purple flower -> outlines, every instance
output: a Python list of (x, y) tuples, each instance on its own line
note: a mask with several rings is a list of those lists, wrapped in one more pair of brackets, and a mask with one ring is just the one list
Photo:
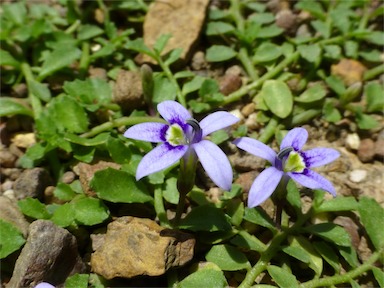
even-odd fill
[(250, 189), (248, 199), (248, 207), (253, 207), (257, 206), (266, 200), (273, 193), (283, 176), (286, 175), (294, 180), (303, 186), (313, 189), (322, 189), (336, 196), (336, 192), (332, 184), (326, 179), (319, 174), (309, 169), (330, 163), (340, 156), (339, 152), (334, 149), (326, 148), (316, 148), (306, 151), (300, 151), (308, 137), (308, 132), (302, 128), (295, 128), (290, 130), (283, 140), (280, 146), (280, 151), (278, 154), (268, 146), (252, 138), (244, 137), (235, 140), (234, 144), (240, 148), (256, 156), (263, 158), (270, 162), (272, 166), (264, 170), (260, 174), (255, 180)]
[(54, 286), (49, 283), (45, 282), (43, 282), (39, 283), (39, 284), (34, 287), (36, 288), (55, 288), (55, 286)]
[(124, 137), (151, 142), (160, 142), (161, 144), (145, 155), (139, 164), (136, 173), (137, 181), (143, 177), (166, 168), (174, 164), (185, 156), (186, 163), (191, 155), (197, 156), (208, 175), (216, 185), (225, 190), (230, 190), (232, 182), (233, 174), (229, 161), (223, 151), (217, 145), (203, 138), (213, 132), (232, 125), (240, 120), (228, 112), (221, 111), (210, 114), (200, 121), (200, 123), (193, 119), (187, 109), (177, 102), (173, 101), (164, 101), (157, 105), (158, 112), (169, 124), (155, 123), (143, 123), (132, 126), (124, 133)]

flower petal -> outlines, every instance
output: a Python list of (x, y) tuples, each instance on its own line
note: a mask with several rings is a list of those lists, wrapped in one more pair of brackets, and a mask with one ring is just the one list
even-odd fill
[(281, 150), (287, 147), (292, 147), (297, 151), (301, 150), (301, 149), (306, 142), (308, 137), (308, 133), (306, 129), (302, 128), (295, 128), (291, 130), (290, 130), (281, 142), (280, 149)]
[(248, 203), (247, 205), (250, 209), (259, 205), (272, 195), (280, 181), (284, 173), (274, 167), (269, 167), (260, 173), (253, 183), (250, 189), (248, 197)]
[(219, 111), (211, 114), (210, 114), (201, 120), (199, 124), (203, 132), (202, 137), (204, 137), (213, 132), (230, 126), (238, 122), (240, 119), (230, 113), (223, 111)]
[(233, 177), (233, 173), (232, 168), (228, 159), (226, 155), (218, 146), (211, 142), (207, 140), (204, 140), (192, 145), (203, 167), (208, 175), (217, 186), (224, 190), (229, 191), (231, 188)]
[(276, 163), (275, 162), (275, 159), (277, 155), (275, 151), (268, 146), (261, 142), (255, 139), (247, 137), (241, 137), (232, 142), (238, 147), (254, 155), (262, 158), (268, 161), (272, 164)]
[(177, 102), (171, 100), (167, 100), (162, 102), (157, 105), (157, 109), (161, 116), (168, 122), (172, 124), (176, 122), (177, 123), (185, 123), (185, 121), (193, 117), (191, 115), (186, 108)]
[(336, 196), (336, 192), (331, 182), (319, 174), (311, 170), (305, 168), (304, 173), (295, 173), (291, 172), (287, 173), (291, 178), (303, 186), (307, 187), (311, 189), (322, 189), (330, 193), (335, 197)]
[(340, 156), (340, 154), (337, 150), (329, 148), (314, 148), (301, 153), (303, 156), (308, 169), (309, 168), (316, 167), (328, 164), (336, 159)]
[(178, 161), (185, 153), (189, 147), (186, 145), (182, 145), (174, 147), (168, 144), (161, 144), (145, 155), (139, 164), (136, 173), (136, 181), (150, 174), (157, 172), (166, 168), (172, 165)]
[(124, 134), (125, 137), (133, 139), (151, 142), (155, 142), (155, 143), (164, 141), (164, 136), (161, 132), (165, 130), (168, 125), (160, 123), (140, 123), (129, 128)]

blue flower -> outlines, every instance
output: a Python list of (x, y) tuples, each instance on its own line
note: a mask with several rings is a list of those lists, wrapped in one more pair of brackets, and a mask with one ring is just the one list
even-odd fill
[(306, 151), (302, 151), (301, 149), (307, 140), (308, 136), (308, 132), (302, 128), (294, 128), (287, 133), (280, 146), (280, 151), (278, 154), (268, 146), (254, 139), (247, 137), (243, 137), (235, 140), (234, 144), (238, 147), (254, 155), (262, 158), (270, 162), (272, 166), (262, 171), (253, 183), (250, 189), (248, 199), (248, 207), (256, 207), (270, 197), (276, 188), (283, 176), (286, 175), (303, 186), (313, 189), (322, 189), (330, 193), (335, 197), (336, 192), (332, 184), (326, 179), (319, 174), (309, 169), (327, 164), (338, 158), (340, 154), (337, 150), (329, 148), (316, 148)]
[(145, 156), (143, 158), (139, 164), (136, 173), (136, 180), (164, 169), (176, 163), (183, 157), (187, 163), (189, 157), (198, 158), (208, 175), (216, 185), (225, 190), (230, 190), (232, 182), (233, 174), (231, 166), (228, 159), (222, 150), (215, 144), (208, 140), (204, 139), (208, 134), (218, 130), (232, 125), (240, 120), (228, 112), (220, 111), (211, 114), (207, 116), (199, 122), (192, 118), (191, 114), (182, 105), (175, 101), (164, 101), (157, 105), (158, 112), (169, 124), (155, 123), (143, 123), (132, 126), (124, 133), (125, 137), (138, 140), (161, 143)]

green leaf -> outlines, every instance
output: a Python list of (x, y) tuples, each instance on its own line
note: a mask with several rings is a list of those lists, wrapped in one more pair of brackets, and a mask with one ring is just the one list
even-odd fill
[(174, 100), (176, 99), (177, 91), (177, 87), (167, 78), (164, 75), (160, 74), (156, 74), (154, 78), (153, 98), (152, 101), (156, 104), (157, 104), (166, 100)]
[(384, 90), (383, 86), (376, 82), (371, 82), (367, 84), (366, 84), (364, 88), (364, 92), (366, 96), (367, 104), (367, 111), (370, 112), (383, 112), (384, 108), (384, 103), (383, 90)]
[(277, 266), (271, 265), (269, 265), (267, 269), (273, 280), (282, 288), (292, 288), (299, 287), (298, 284), (296, 277), (292, 274), (286, 270)]
[(89, 274), (79, 274), (77, 273), (67, 278), (64, 285), (65, 288), (87, 288), (88, 286), (88, 284)]
[(3, 66), (10, 66), (18, 68), (20, 66), (20, 62), (15, 59), (8, 51), (0, 49), (0, 65)]
[(303, 10), (310, 12), (312, 14), (317, 18), (322, 19), (320, 20), (325, 20), (326, 14), (323, 9), (320, 3), (314, 0), (302, 0), (296, 4), (295, 7), (296, 9)]
[(252, 58), (253, 62), (260, 63), (272, 61), (276, 59), (282, 55), (282, 50), (278, 45), (271, 43), (267, 42), (263, 42), (260, 46), (258, 46)]
[(291, 250), (292, 254), (288, 253), (284, 249), (283, 251), (292, 256), (305, 263), (315, 272), (317, 276), (320, 276), (323, 270), (323, 263), (322, 259), (316, 251), (313, 246), (306, 238), (299, 236), (295, 237), (291, 237), (289, 240), (291, 245), (285, 248), (286, 249)]
[(33, 95), (46, 102), (48, 102), (51, 98), (51, 93), (47, 85), (45, 85), (34, 80), (32, 80), (28, 82), (28, 86), (29, 90)]
[(63, 86), (64, 91), (70, 96), (91, 111), (96, 111), (100, 106), (105, 105), (110, 103), (112, 99), (112, 90), (110, 84), (105, 80), (98, 78), (87, 78), (85, 81), (77, 79), (71, 82), (65, 82)]
[(48, 212), (45, 205), (41, 203), (38, 199), (30, 198), (26, 198), (18, 201), (18, 205), (22, 212), (26, 215), (35, 219), (49, 219), (51, 216)]
[(325, 119), (330, 122), (335, 123), (341, 120), (342, 118), (341, 114), (340, 113), (335, 106), (331, 101), (326, 101), (326, 102), (323, 107), (323, 114)]
[[(51, 117), (54, 116), (54, 123), (61, 131), (65, 130), (69, 132), (79, 133), (86, 132), (88, 125), (88, 119), (87, 115), (84, 110), (77, 101), (70, 97), (66, 95), (61, 95), (56, 97), (49, 103), (51, 106), (48, 111)], [(51, 125), (53, 123), (45, 123)]]
[(244, 203), (239, 199), (233, 199), (233, 200), (228, 202), (227, 207), (227, 214), (231, 217), (231, 221), (232, 225), (236, 226), (240, 226), (241, 223), (243, 219), (244, 211)]
[(185, 95), (195, 91), (198, 91), (202, 85), (202, 83), (207, 79), (205, 78), (197, 75), (190, 81), (184, 84), (182, 88), (182, 94)]
[(221, 270), (228, 271), (236, 271), (250, 268), (251, 266), (248, 260), (244, 254), (234, 247), (229, 245), (214, 245), (206, 255), (206, 260), (210, 262), (215, 263)]
[(170, 66), (173, 63), (177, 61), (180, 57), (183, 51), (183, 49), (181, 48), (175, 48), (177, 49), (173, 49), (168, 55), (164, 63), (166, 66)]
[(351, 240), (349, 234), (341, 227), (333, 223), (319, 223), (321, 224), (317, 224), (309, 226), (304, 228), (305, 231), (318, 236), (326, 240), (327, 241), (334, 243), (340, 246), (351, 246)]
[(132, 153), (129, 147), (127, 147), (121, 139), (116, 138), (109, 136), (108, 140), (107, 141), (107, 147), (109, 154), (115, 163), (122, 164), (129, 163)]
[(33, 113), (32, 110), (23, 105), (13, 98), (9, 97), (1, 97), (0, 100), (0, 117), (6, 116), (19, 115), (25, 115), (33, 117)]
[(209, 62), (219, 62), (226, 61), (233, 58), (237, 55), (237, 52), (235, 51), (231, 48), (227, 46), (221, 45), (214, 45), (210, 47), (209, 47), (206, 52), (206, 60)]
[(229, 286), (223, 273), (220, 269), (215, 267), (210, 267), (213, 265), (207, 265), (207, 266), (189, 275), (178, 283), (178, 287), (183, 288), (209, 287), (226, 287)]
[(358, 259), (357, 254), (355, 250), (352, 246), (348, 247), (339, 246), (339, 251), (342, 256), (351, 267), (355, 268), (359, 266), (360, 264)]
[(212, 21), (213, 22), (208, 22), (206, 30), (206, 35), (210, 36), (215, 35), (220, 35), (225, 34), (231, 32), (232, 32), (236, 29), (230, 24), (225, 22), (219, 21), (214, 22)]
[(284, 31), (283, 29), (279, 27), (275, 24), (271, 24), (271, 25), (265, 27), (261, 27), (256, 36), (256, 38), (270, 38), (275, 37), (283, 33)]
[(325, 53), (326, 51), (325, 56), (330, 58), (333, 59), (339, 59), (341, 55), (342, 51), (340, 47), (341, 46), (333, 45), (325, 45), (324, 47)]
[(340, 196), (335, 198), (325, 201), (321, 203), (320, 207), (316, 208), (316, 213), (327, 212), (348, 211), (352, 211), (357, 210), (359, 206), (357, 201), (356, 201), (354, 197), (344, 197)]
[(320, 60), (321, 53), (321, 49), (319, 45), (315, 44), (311, 44), (313, 45), (299, 45), (297, 48), (301, 56), (309, 62), (314, 63), (318, 63)]
[(328, 77), (325, 80), (328, 85), (334, 92), (340, 96), (346, 93), (346, 89), (343, 82), (339, 77), (332, 75)]
[(359, 128), (362, 129), (366, 130), (373, 129), (379, 126), (379, 123), (371, 116), (358, 111), (355, 116), (356, 121)]
[(71, 203), (75, 212), (75, 220), (80, 224), (84, 225), (91, 226), (102, 223), (109, 218), (109, 210), (100, 199), (90, 198), (82, 195), (79, 197), (74, 199)]
[(177, 188), (177, 178), (173, 177), (172, 178), (168, 178), (165, 183), (165, 189), (163, 189), (162, 194), (165, 200), (170, 203), (174, 204), (178, 204), (179, 200), (179, 192)]
[[(70, 65), (76, 60), (80, 58), (81, 54), (81, 50), (76, 47), (70, 46), (66, 46), (62, 45), (64, 46), (59, 46), (54, 49), (48, 56), (45, 60), (42, 66), (39, 74), (39, 78), (41, 79), (46, 77), (61, 69)], [(65, 57), (62, 56), (65, 55)]]
[(15, 251), (19, 250), (25, 242), (25, 240), (22, 235), (22, 234), (15, 226), (10, 223), (4, 221), (4, 220), (0, 219), (0, 259), (2, 259), (6, 257)]
[(136, 51), (147, 55), (154, 59), (156, 58), (156, 56), (154, 52), (144, 44), (144, 42), (142, 38), (138, 38), (136, 39), (128, 42), (126, 46), (127, 49), (135, 50)]
[(61, 227), (67, 227), (75, 224), (75, 213), (73, 205), (70, 203), (65, 203), (57, 208), (54, 212), (52, 217), (50, 220), (54, 222), (57, 225)]
[(377, 227), (384, 227), (384, 208), (374, 199), (366, 197), (361, 197), (358, 210), (360, 215), (360, 219), (364, 227), (376, 250), (381, 250), (384, 246), (384, 230)]
[[(137, 182), (136, 179), (127, 172), (123, 171), (116, 170), (111, 168), (106, 169), (101, 171), (97, 171), (92, 179), (90, 183), (91, 188), (95, 191), (99, 198), (115, 203), (143, 203), (154, 200), (149, 194), (146, 187), (141, 182)], [(113, 181), (109, 180), (113, 179)]]
[(195, 208), (181, 221), (179, 228), (183, 229), (187, 229), (193, 231), (227, 231), (231, 229), (231, 225), (229, 223), (227, 218), (223, 212), (219, 209), (213, 206), (209, 205), (203, 205)]
[(15, 24), (17, 25), (21, 25), (25, 24), (25, 20), (27, 16), (27, 11), (26, 6), (24, 2), (17, 2), (13, 3), (5, 3), (2, 7), (2, 9), (5, 16)]
[(317, 32), (323, 36), (323, 38), (327, 38), (326, 39), (330, 37), (331, 30), (331, 26), (329, 22), (328, 21), (314, 20), (312, 22), (311, 20), (311, 25)]
[(218, 145), (224, 142), (229, 139), (229, 137), (228, 132), (222, 129), (214, 132), (210, 134), (210, 141)]
[(247, 231), (241, 230), (238, 234), (233, 237), (230, 242), (236, 246), (252, 250), (259, 252), (261, 252), (265, 251), (266, 247), (267, 246), (253, 235), (249, 234)]
[(83, 24), (85, 25), (81, 25), (78, 32), (78, 37), (76, 37), (80, 40), (86, 40), (102, 34), (104, 33), (104, 30), (97, 26), (88, 24)]
[(333, 250), (331, 246), (324, 242), (313, 242), (312, 245), (325, 261), (327, 261), (335, 270), (338, 274), (340, 271), (340, 261), (334, 250)]
[(160, 55), (164, 49), (167, 44), (169, 40), (169, 39), (173, 37), (171, 34), (163, 34), (159, 37), (158, 37), (153, 47), (154, 50)]
[(364, 39), (368, 42), (381, 46), (381, 47), (384, 46), (384, 32), (380, 31), (370, 31), (362, 38)]
[(325, 88), (322, 84), (318, 83), (315, 84), (303, 92), (299, 97), (295, 98), (296, 103), (297, 102), (304, 103), (309, 103), (317, 101), (324, 98), (326, 96), (327, 92)]
[(269, 230), (276, 231), (276, 227), (272, 219), (267, 215), (265, 211), (258, 207), (254, 208), (250, 208), (246, 207), (244, 213), (244, 220), (248, 221), (255, 224), (268, 228)]
[(301, 212), (301, 200), (299, 191), (295, 183), (292, 179), (290, 179), (287, 185), (287, 200), (294, 208), (296, 212), (296, 213), (300, 214)]
[(383, 270), (376, 267), (372, 267), (372, 271), (374, 276), (376, 280), (379, 285), (379, 287), (384, 287), (384, 274)]
[(56, 197), (61, 200), (68, 201), (72, 200), (76, 195), (75, 190), (74, 192), (70, 185), (61, 182), (56, 185), (54, 192), (55, 197)]
[(280, 118), (285, 118), (291, 114), (293, 106), (293, 97), (291, 92), (288, 86), (283, 81), (277, 80), (268, 80), (264, 82), (261, 92), (263, 99), (270, 110), (274, 114)]

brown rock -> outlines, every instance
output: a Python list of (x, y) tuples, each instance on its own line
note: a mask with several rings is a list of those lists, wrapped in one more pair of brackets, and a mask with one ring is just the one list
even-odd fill
[(363, 75), (366, 70), (366, 68), (364, 65), (357, 61), (352, 59), (343, 59), (338, 63), (336, 64), (331, 66), (331, 74), (334, 75), (341, 77), (344, 82), (347, 86), (349, 86), (357, 82), (362, 82), (363, 80)]
[(241, 186), (244, 193), (248, 193), (254, 181), (259, 174), (259, 172), (255, 171), (251, 171), (249, 172), (241, 173), (236, 180), (235, 183), (240, 185)]
[(142, 107), (144, 104), (144, 98), (143, 93), (140, 72), (120, 70), (115, 83), (113, 91), (113, 98), (114, 102), (120, 105), (124, 110), (129, 111)]
[(20, 200), (29, 197), (37, 198), (42, 201), (43, 197), (45, 188), (52, 184), (52, 180), (48, 172), (44, 168), (36, 167), (38, 168), (29, 169), (25, 170), (15, 182), (13, 186), (16, 198)]
[(240, 152), (229, 156), (231, 162), (236, 170), (240, 172), (246, 172), (254, 170), (257, 170), (264, 167), (266, 162), (265, 160), (261, 158), (248, 153), (246, 153)]
[(105, 237), (104, 242), (91, 256), (91, 266), (93, 271), (108, 279), (119, 277), (129, 278), (140, 275), (158, 276), (164, 274), (169, 268), (183, 265), (192, 259), (193, 255), (195, 241), (190, 235), (177, 231), (163, 228), (153, 221), (149, 219), (144, 219), (127, 216), (128, 217), (122, 217), (109, 224)]
[(103, 169), (109, 168), (120, 169), (120, 165), (112, 162), (100, 161), (98, 163), (94, 164), (89, 164), (81, 162), (76, 165), (73, 169), (73, 170), (79, 177), (80, 182), (82, 186), (84, 193), (90, 196), (96, 196), (96, 193), (90, 188), (89, 183), (92, 179), (95, 173), (100, 170), (105, 170)]
[(278, 12), (275, 17), (276, 19), (276, 25), (281, 28), (290, 33), (294, 33), (296, 30), (298, 25), (297, 16), (291, 11), (293, 10), (285, 9)]
[(227, 95), (231, 94), (233, 92), (237, 91), (242, 85), (242, 80), (240, 76), (238, 75), (230, 74), (226, 74), (220, 78), (219, 81), (219, 89), (222, 94)]
[[(176, 48), (182, 48), (182, 52), (180, 57), (182, 61), (186, 61), (190, 58), (192, 49), (197, 43), (198, 38), (204, 23), (206, 15), (206, 11), (209, 4), (209, 0), (166, 0), (162, 1), (156, 1), (151, 4), (145, 18), (143, 30), (144, 38), (144, 43), (148, 46), (152, 48), (158, 38), (163, 34), (170, 34), (172, 35), (162, 53), (165, 54)], [(151, 63), (156, 64), (153, 59), (146, 55), (140, 55), (136, 60), (141, 64), (144, 63)]]
[(68, 276), (78, 273), (85, 272), (85, 266), (78, 253), (77, 248), (76, 238), (65, 229), (56, 226), (53, 222), (46, 220), (38, 220), (29, 225), (29, 235), (26, 243), (16, 263), (11, 280), (6, 287), (33, 287), (41, 282), (48, 282), (54, 285), (60, 285), (64, 283)]
[(6, 167), (9, 168), (14, 167), (15, 163), (17, 159), (17, 157), (8, 150), (0, 150), (0, 162), (2, 167)]
[(7, 222), (11, 223), (21, 231), (25, 238), (28, 234), (28, 228), (29, 224), (28, 222), (24, 217), (18, 206), (16, 201), (4, 196), (0, 196), (0, 219), (1, 219)]
[(244, 106), (241, 110), (241, 113), (245, 116), (243, 117), (247, 117), (252, 114), (255, 110), (255, 104), (252, 102), (253, 103), (249, 103)]
[(373, 160), (375, 153), (375, 144), (372, 139), (367, 138), (362, 140), (361, 141), (361, 142), (357, 152), (358, 157), (360, 160), (360, 161), (365, 163)]
[(375, 149), (374, 147), (375, 155), (375, 156), (381, 160), (384, 160), (384, 139), (378, 139), (375, 143)]
[(341, 216), (339, 216), (335, 218), (333, 222), (343, 227), (350, 236), (352, 241), (352, 244), (355, 249), (357, 249), (360, 243), (360, 237), (358, 232), (359, 228), (357, 224), (349, 217)]

